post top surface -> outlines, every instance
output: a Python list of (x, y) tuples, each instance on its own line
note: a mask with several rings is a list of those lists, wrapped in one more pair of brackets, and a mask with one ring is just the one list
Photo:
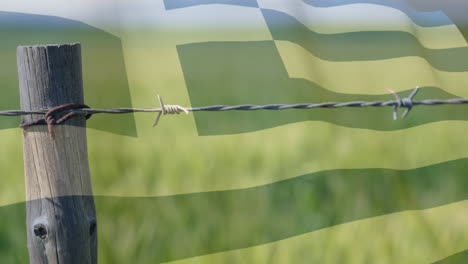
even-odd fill
[(81, 46), (81, 43), (77, 42), (73, 43), (69, 43), (55, 44), (42, 44), (28, 45), (24, 45), (18, 46), (18, 49), (37, 48), (53, 48), (70, 47)]

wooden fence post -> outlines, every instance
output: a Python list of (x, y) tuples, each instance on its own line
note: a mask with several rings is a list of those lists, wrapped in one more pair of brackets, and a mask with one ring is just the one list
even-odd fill
[[(28, 126), (23, 133), (25, 178), (27, 199), (27, 234), (30, 263), (34, 264), (45, 263), (97, 263), (97, 233), (95, 209), (88, 164), (85, 117), (80, 114), (71, 118), (63, 125), (54, 126), (54, 138), (49, 137), (47, 125)], [(62, 45), (39, 45), (18, 47), (17, 54), (21, 108), (27, 110), (47, 109), (69, 103), (84, 103), (81, 61), (81, 47), (78, 43)], [(44, 115), (29, 115), (23, 117), (23, 123), (43, 119)]]

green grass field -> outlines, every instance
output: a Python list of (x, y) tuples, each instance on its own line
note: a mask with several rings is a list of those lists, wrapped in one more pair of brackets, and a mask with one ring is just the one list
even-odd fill
[[(151, 128), (155, 115), (138, 113), (133, 118), (99, 115), (90, 120), (88, 132), (88, 150), (98, 217), (99, 263), (157, 263), (162, 262), (182, 264), (212, 263), (432, 263), (468, 249), (467, 222), (468, 218), (467, 181), (460, 176), (467, 173), (468, 142), (464, 141), (468, 125), (465, 121), (441, 121), (415, 126), (410, 119), (404, 125), (408, 128), (385, 131), (340, 126), (321, 121), (309, 121), (280, 125), (247, 133), (201, 136), (194, 115), (164, 116), (157, 128)], [(114, 107), (157, 107), (156, 94), (161, 94), (167, 104), (192, 105), (175, 45), (212, 39), (225, 41), (238, 39), (256, 41), (269, 34), (255, 31), (213, 32), (162, 31), (150, 32), (136, 30), (122, 34), (122, 46), (130, 95), (121, 86), (112, 101)], [(2, 169), (0, 193), (0, 254), (6, 263), (27, 263), (21, 129), (16, 128), (0, 129), (0, 165)], [(109, 106), (102, 92), (113, 89), (126, 79), (114, 74), (122, 69), (106, 74), (107, 79), (99, 78), (99, 66), (84, 71), (86, 98), (90, 105)], [(8, 58), (9, 63), (0, 65), (6, 80), (0, 86), (9, 88), (5, 94), (16, 100), (16, 66), (13, 61), (15, 42), (11, 41), (0, 52), (0, 58)], [(102, 58), (103, 47), (86, 46), (94, 40), (83, 38), (83, 65), (93, 65), (93, 58)], [(242, 76), (224, 77), (219, 89), (230, 85)], [(375, 122), (391, 122), (391, 109), (387, 109)], [(468, 96), (466, 89), (450, 87), (446, 90), (459, 96)], [(0, 102), (10, 102), (3, 109), (17, 106), (16, 101), (3, 97)], [(354, 73), (339, 75), (342, 80), (354, 78)], [(264, 71), (268, 73), (275, 65), (263, 64)], [(381, 91), (369, 90), (367, 94), (384, 94), (385, 88)], [(240, 68), (246, 65), (234, 62), (232, 68)], [(13, 122), (5, 117), (0, 117), (0, 122)], [(72, 34), (55, 40), (67, 41)], [(283, 50), (282, 57), (288, 57), (288, 51)], [(289, 71), (302, 67), (292, 65)], [(429, 108), (415, 110), (431, 112)], [(382, 87), (394, 85), (386, 82)], [(273, 113), (265, 118), (275, 118)], [(89, 87), (101, 87), (95, 91)]]

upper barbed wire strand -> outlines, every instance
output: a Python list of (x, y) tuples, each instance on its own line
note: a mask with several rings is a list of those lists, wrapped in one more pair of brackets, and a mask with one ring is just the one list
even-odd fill
[[(184, 112), (188, 114), (189, 112), (206, 111), (212, 112), (221, 111), (245, 111), (268, 110), (306, 109), (323, 108), (361, 107), (392, 107), (395, 121), (397, 118), (396, 113), (399, 108), (406, 108), (406, 111), (403, 113), (402, 118), (406, 117), (411, 109), (416, 106), (423, 105), (431, 106), (436, 105), (449, 105), (468, 104), (468, 98), (436, 99), (430, 99), (414, 101), (413, 98), (419, 90), (418, 86), (407, 98), (400, 98), (397, 94), (392, 91), (396, 99), (384, 101), (361, 101), (339, 102), (308, 103), (286, 104), (274, 104), (258, 105), (254, 104), (234, 105), (216, 105), (196, 107), (185, 107), (178, 105), (165, 105), (159, 95), (157, 96), (162, 107), (156, 108), (119, 108), (103, 109), (87, 108), (67, 110), (64, 112), (70, 112), (87, 115), (90, 114), (115, 114), (140, 113), (158, 113), (155, 125), (159, 122), (160, 115), (173, 114), (178, 114)], [(0, 111), (0, 116), (21, 116), (35, 114), (40, 114), (45, 115), (49, 109), (27, 111), (19, 110), (12, 110)]]

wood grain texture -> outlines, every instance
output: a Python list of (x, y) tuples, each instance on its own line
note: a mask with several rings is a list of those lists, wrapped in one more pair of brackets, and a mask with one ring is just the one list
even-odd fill
[[(97, 263), (97, 241), (96, 218), (88, 162), (85, 118), (81, 116), (74, 116), (63, 125), (54, 127), (55, 139), (50, 139), (46, 125), (27, 127), (23, 134), (25, 176), (27, 199), (27, 225), (28, 247), (30, 255), (30, 263)], [(22, 110), (46, 109), (68, 103), (84, 103), (81, 61), (81, 46), (77, 43), (62, 45), (41, 45), (18, 47), (17, 52), (21, 105)], [(23, 122), (37, 120), (44, 117), (40, 115), (23, 116)]]

